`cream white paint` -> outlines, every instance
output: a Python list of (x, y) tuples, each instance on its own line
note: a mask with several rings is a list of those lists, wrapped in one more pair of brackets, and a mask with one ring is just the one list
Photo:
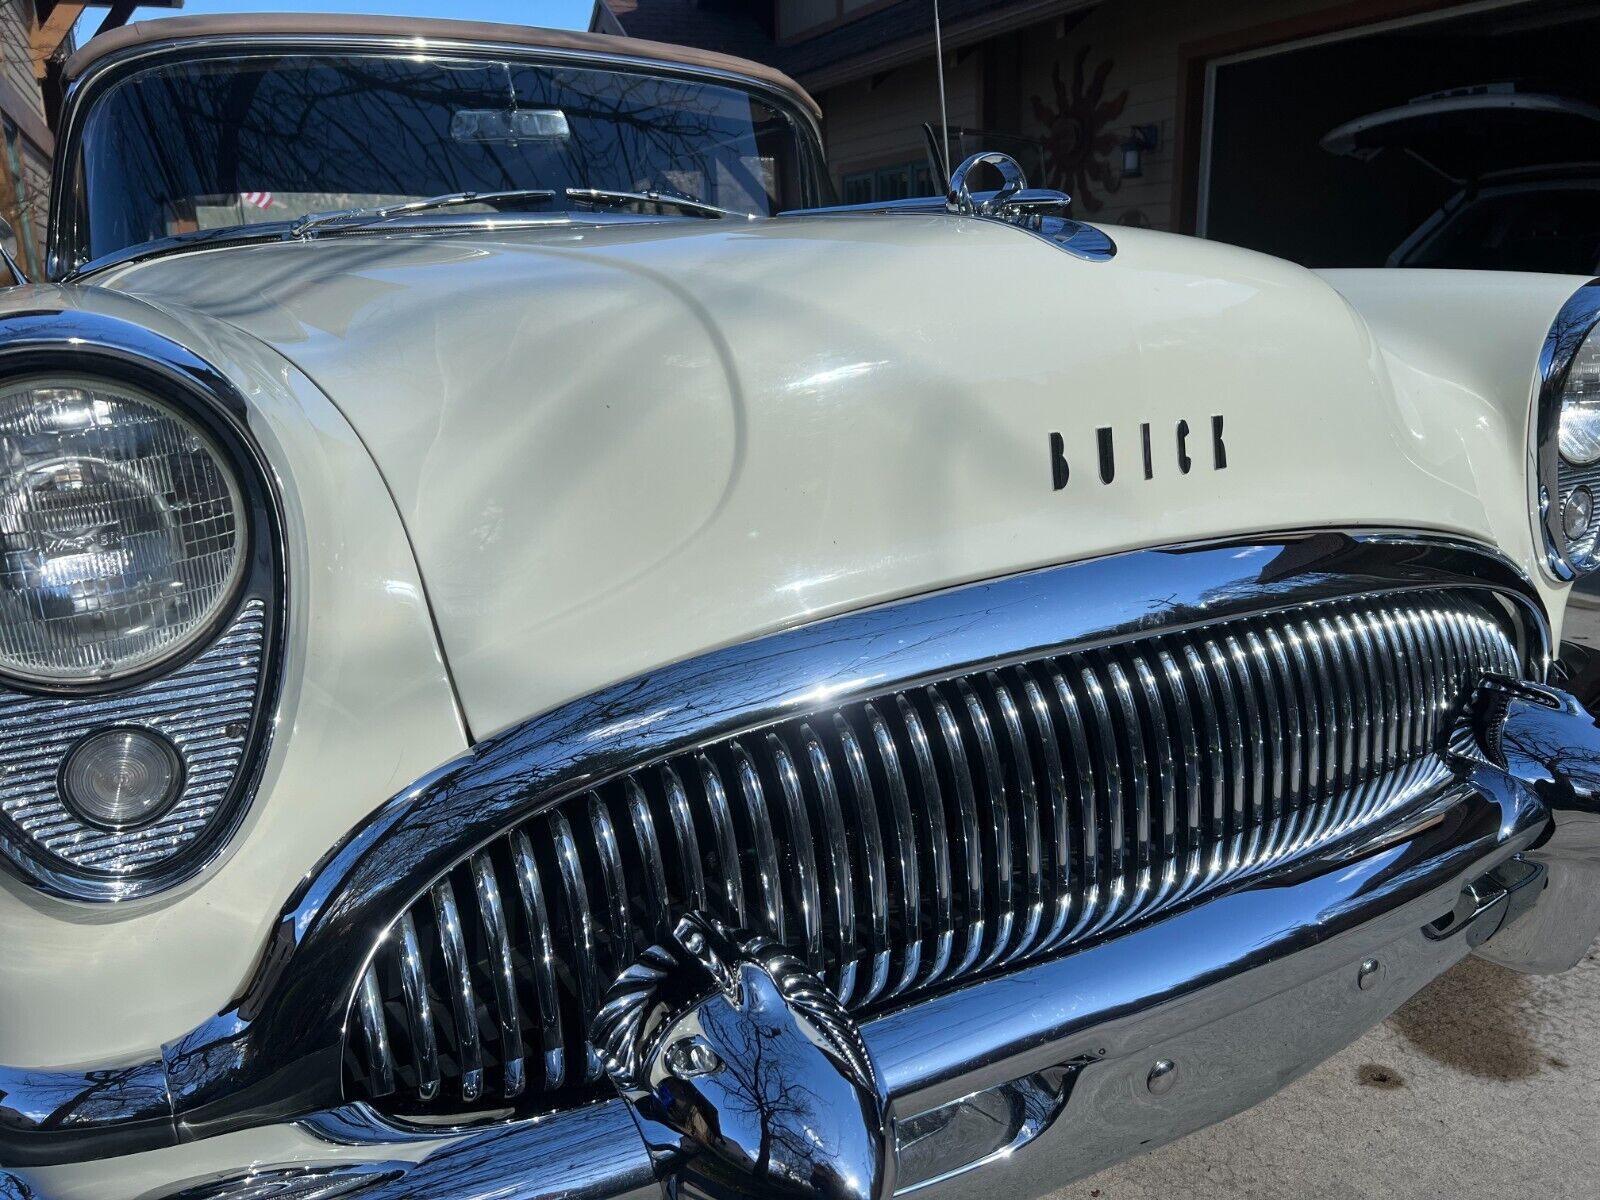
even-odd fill
[[(1458, 276), (1454, 309), (1480, 312), (1494, 339), (1454, 338), (1494, 365), (1429, 375), (1383, 344), (1329, 284), (1294, 265), (1215, 244), (1119, 228), (1120, 253), (1110, 263), (1084, 263), (1009, 225), (935, 215), (794, 217), (751, 224), (693, 221), (277, 245), (160, 260), (118, 272), (110, 286), (203, 311), (267, 341), (325, 389), (370, 447), (408, 524), (471, 729), (481, 735), (648, 667), (812, 618), (973, 579), (1135, 547), (1258, 530), (1401, 525), (1494, 541), (1531, 573), (1535, 562), (1524, 497), (1528, 390), (1545, 327), (1577, 281), (1538, 278), (1502, 285)], [(1110, 486), (1097, 481), (1095, 430), (1114, 428), (1118, 470)], [(1053, 491), (1047, 436), (1062, 433), (1073, 476)], [(1210, 418), (1224, 414), (1228, 469), (1213, 471)], [(1179, 474), (1174, 429), (1189, 421), (1193, 471)], [(1152, 427), (1153, 479), (1143, 479), (1139, 426)], [(1520, 318), (1502, 322), (1497, 305), (1511, 287)], [(1385, 275), (1348, 289), (1383, 295)]]
[[(229, 857), (193, 887), (140, 908), (99, 910), (45, 902), (13, 883), (0, 890), (0, 1062), (46, 1066), (143, 1054), (215, 1012), (237, 989), (296, 879), (375, 804), (467, 745), (423, 596), (424, 581), (471, 730), (482, 735), (635, 672), (787, 625), (955, 583), (1142, 546), (1272, 530), (1369, 527), (1433, 530), (1493, 543), (1539, 579), (1526, 473), (1531, 384), (1544, 331), (1579, 279), (1344, 271), (1324, 278), (1257, 254), (1143, 231), (1114, 230), (1122, 250), (1110, 264), (1084, 263), (1013, 227), (941, 216), (834, 217), (747, 223), (682, 221), (441, 235), (386, 235), (186, 254), (122, 269), (85, 287), (11, 293), (5, 306), (77, 305), (143, 322), (219, 364), (242, 388), (288, 507), (292, 626), (289, 673), (267, 778)], [(177, 1160), (147, 1156), (123, 1187), (104, 1167), (56, 1168), (49, 1182), (71, 1194), (135, 1195)], [(1115, 429), (1118, 473), (1108, 486), (1097, 481), (1095, 429)], [(1062, 433), (1073, 477), (1053, 490), (1048, 435)], [(1224, 414), (1228, 469), (1213, 470), (1209, 418)], [(1174, 427), (1190, 422), (1192, 471), (1178, 472)], [(1143, 479), (1140, 423), (1152, 426), (1153, 479)]]
[(370, 460), (346, 422), (301, 374), (271, 351), (227, 326), (195, 319), (183, 322), (111, 291), (38, 289), (4, 293), (0, 314), (61, 303), (122, 317), (182, 342), (228, 373), (250, 402), (250, 425), (276, 469), (286, 515), (290, 606), (289, 653), (268, 766), (259, 794), (225, 861), (191, 887), (137, 906), (91, 907), (48, 900), (0, 874), (0, 1061), (19, 1066), (52, 1066), (116, 1060), (147, 1053), (223, 1008), (250, 970), (278, 913), (302, 875), (364, 814), (466, 744), (402, 526)]

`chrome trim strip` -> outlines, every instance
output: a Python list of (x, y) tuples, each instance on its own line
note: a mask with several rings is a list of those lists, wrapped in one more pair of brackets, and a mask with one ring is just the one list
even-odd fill
[(1581, 572), (1569, 561), (1567, 539), (1562, 525), (1561, 466), (1558, 437), (1561, 396), (1569, 370), (1585, 339), (1600, 321), (1600, 279), (1592, 279), (1581, 287), (1563, 304), (1551, 326), (1540, 353), (1536, 378), (1529, 452), (1529, 503), (1536, 528), (1544, 547), (1544, 567), (1556, 582), (1572, 582)]
[(185, 1184), (178, 1191), (165, 1194), (162, 1200), (333, 1200), (366, 1195), (370, 1189), (393, 1184), (401, 1179), (412, 1164), (397, 1161), (325, 1165), (298, 1165), (266, 1170), (252, 1170), (247, 1175), (227, 1174), (210, 1180)]
[[(1541, 670), (1549, 657), (1548, 628), (1534, 588), (1504, 556), (1480, 546), (1446, 539), (1380, 533), (1353, 535), (1320, 533), (1141, 551), (979, 583), (826, 620), (723, 649), (616, 685), (491, 738), (380, 807), (305, 879), (282, 915), (252, 977), (227, 1010), (161, 1050), (174, 1115), (166, 1128), (140, 1128), (148, 1147), (214, 1135), (340, 1104), (344, 1032), (355, 989), (373, 951), (397, 917), (464, 859), (514, 826), (546, 812), (567, 894), (564, 911), (587, 941), (588, 907), (572, 833), (556, 803), (673, 754), (886, 691), (1073, 650), (1091, 652), (1159, 631), (1167, 635), (1260, 611), (1343, 597), (1469, 587), (1501, 598), (1523, 615), (1529, 667)], [(0, 1139), (0, 1153), (53, 1154), (49, 1133), (25, 1123)], [(131, 1148), (116, 1137), (75, 1147), (79, 1159)], [(987, 985), (950, 993), (980, 997), (1000, 994)], [(574, 973), (592, 981), (591, 963)]]

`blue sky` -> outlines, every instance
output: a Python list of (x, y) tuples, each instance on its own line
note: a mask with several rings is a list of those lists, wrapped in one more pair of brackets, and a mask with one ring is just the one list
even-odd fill
[[(184, 14), (276, 11), (373, 13), (406, 16), (433, 16), (586, 29), (594, 0), (186, 0), (181, 10), (140, 8), (132, 19), (139, 20)], [(105, 16), (105, 9), (89, 8), (78, 25), (79, 44), (91, 36)]]

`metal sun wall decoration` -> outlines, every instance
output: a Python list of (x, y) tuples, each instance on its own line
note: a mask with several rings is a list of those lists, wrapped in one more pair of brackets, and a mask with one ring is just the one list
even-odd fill
[(1103, 202), (1091, 186), (1098, 183), (1106, 193), (1119, 192), (1122, 179), (1112, 166), (1112, 155), (1120, 143), (1108, 126), (1121, 114), (1129, 98), (1126, 88), (1113, 98), (1106, 99), (1106, 83), (1115, 63), (1113, 59), (1102, 60), (1086, 83), (1084, 66), (1092, 48), (1086, 45), (1075, 56), (1071, 90), (1065, 84), (1059, 59), (1051, 68), (1056, 107), (1050, 108), (1038, 94), (1030, 97), (1035, 118), (1044, 125), (1045, 163), (1049, 185), (1068, 192), (1090, 212), (1103, 208)]

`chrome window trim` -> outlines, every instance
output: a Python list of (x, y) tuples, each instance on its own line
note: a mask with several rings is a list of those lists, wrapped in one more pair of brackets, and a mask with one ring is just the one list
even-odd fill
[[(1456, 539), (1390, 532), (1336, 533), (1323, 531), (1143, 550), (966, 585), (856, 611), (724, 648), (603, 688), (486, 740), (379, 807), (308, 874), (279, 917), (254, 973), (225, 1011), (163, 1047), (132, 1071), (140, 1081), (165, 1080), (165, 1103), (121, 1107), (101, 1123), (91, 1147), (79, 1132), (70, 1149), (79, 1159), (148, 1149), (290, 1119), (341, 1106), (344, 1033), (358, 983), (392, 922), (452, 867), (513, 826), (607, 779), (687, 748), (761, 728), (783, 718), (985, 665), (999, 666), (1063, 648), (1106, 645), (1152, 631), (1190, 628), (1242, 613), (1342, 596), (1462, 587), (1493, 594), (1514, 610), (1530, 643), (1519, 648), (1529, 673), (1542, 678), (1551, 651), (1547, 616), (1529, 579), (1497, 549)], [(0, 1152), (53, 1162), (68, 1148), (46, 1129), (8, 1130), (0, 1122)], [(39, 1072), (58, 1093), (83, 1071)], [(49, 1106), (58, 1123), (73, 1107), (59, 1098)], [(1354, 851), (1336, 845), (1327, 852), (1337, 860)]]
[(113, 697), (176, 672), (205, 653), (251, 601), (261, 601), (266, 612), (261, 681), (239, 773), (210, 824), (189, 846), (154, 868), (121, 876), (78, 870), (41, 851), (0, 816), (0, 862), (31, 887), (56, 898), (97, 903), (137, 900), (166, 891), (203, 873), (229, 844), (255, 791), (268, 753), (279, 686), (287, 606), (282, 507), (273, 472), (249, 428), (245, 399), (226, 376), (187, 348), (129, 321), (77, 310), (39, 310), (9, 315), (0, 321), (0, 379), (62, 372), (125, 381), (150, 391), (204, 428), (230, 458), (249, 507), (247, 563), (238, 587), (204, 633), (170, 658), (108, 683), (50, 686), (4, 677), (0, 685), (18, 693), (84, 699)]
[(94, 98), (126, 75), (163, 57), (178, 59), (273, 57), (288, 52), (385, 54), (409, 59), (494, 57), (578, 67), (649, 73), (687, 80), (707, 81), (753, 93), (788, 115), (801, 133), (802, 151), (809, 180), (807, 188), (820, 203), (831, 192), (819, 121), (784, 89), (757, 78), (717, 68), (665, 62), (649, 58), (471, 40), (373, 35), (249, 34), (171, 39), (140, 44), (98, 60), (70, 84), (64, 101), (54, 163), (47, 243), (46, 278), (58, 281), (76, 274), (89, 260), (83, 256), (79, 207), (80, 181), (77, 165), (84, 124)]
[(1580, 573), (1568, 559), (1566, 538), (1561, 521), (1559, 430), (1562, 391), (1571, 365), (1586, 338), (1600, 322), (1600, 279), (1592, 279), (1581, 287), (1564, 303), (1551, 325), (1540, 351), (1531, 424), (1529, 476), (1530, 504), (1544, 550), (1544, 567), (1557, 583), (1571, 583)]

